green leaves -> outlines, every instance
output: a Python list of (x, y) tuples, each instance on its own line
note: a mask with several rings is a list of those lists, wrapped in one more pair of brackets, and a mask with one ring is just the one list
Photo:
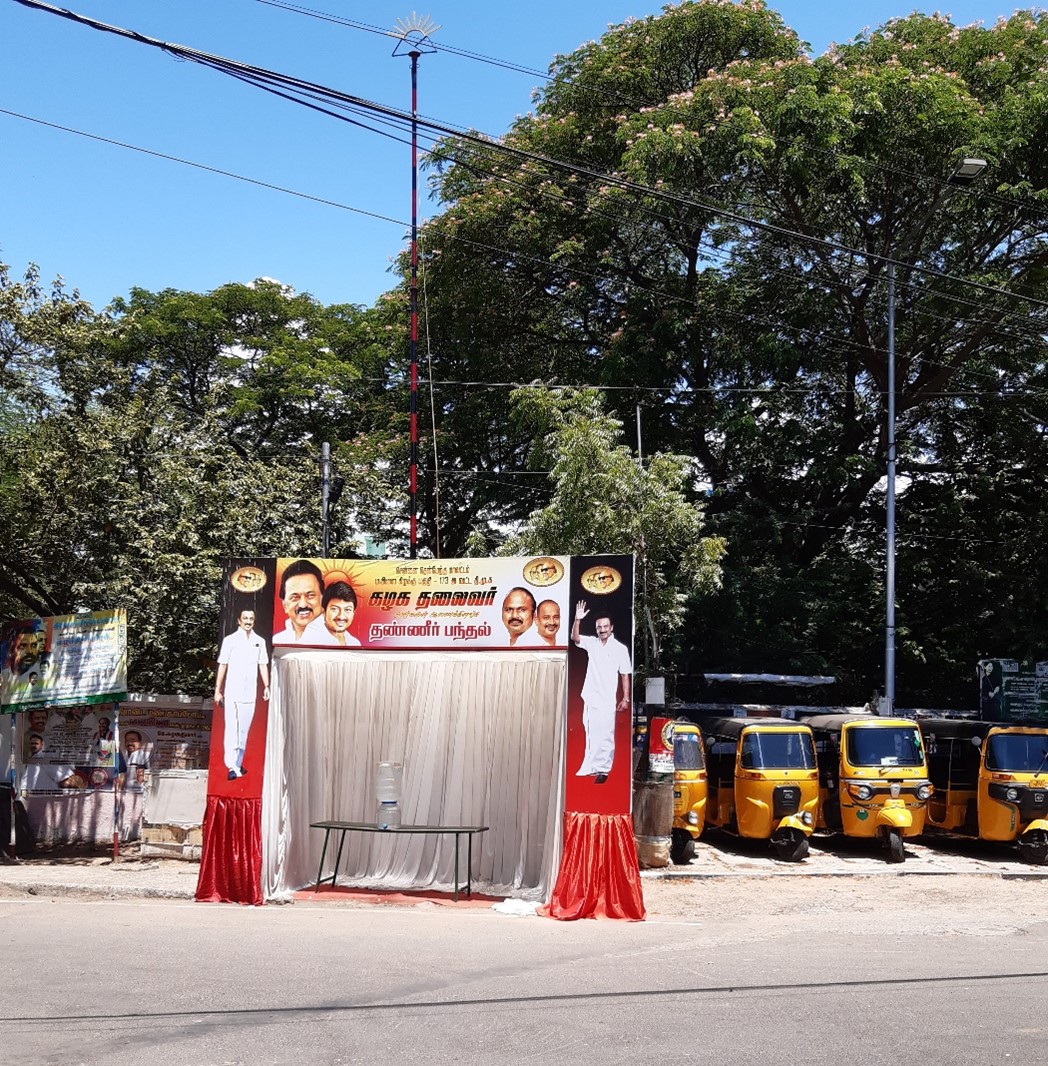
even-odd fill
[(500, 549), (505, 554), (635, 554), (638, 568), (638, 607), (644, 623), (645, 668), (660, 669), (663, 643), (682, 623), (687, 597), (719, 587), (720, 562), (727, 548), (723, 538), (702, 536), (702, 510), (687, 498), (694, 465), (684, 456), (657, 453), (641, 465), (622, 441), (622, 423), (604, 413), (602, 397), (593, 390), (551, 392), (540, 389), (522, 389), (513, 394), (517, 416), (534, 430), (535, 440), (531, 457), (533, 467), (549, 466), (552, 494), (548, 504), (532, 513), (521, 530)]
[(361, 379), (380, 375), (388, 359), (380, 317), (349, 306), (326, 308), (273, 282), (225, 286), (209, 294), (135, 291), (100, 315), (57, 288), (48, 298), (33, 273), (18, 285), (0, 272), (1, 334), (6, 344), (9, 389), (0, 413), (0, 611), (11, 615), (125, 607), (129, 614), (130, 685), (152, 691), (197, 691), (207, 682), (213, 659), (220, 559), (227, 556), (319, 553), (319, 444), (332, 440), (347, 487), (335, 526), (335, 550), (352, 551), (357, 522), (380, 537), (390, 530), (398, 494), (388, 483), (390, 410), (380, 382)]

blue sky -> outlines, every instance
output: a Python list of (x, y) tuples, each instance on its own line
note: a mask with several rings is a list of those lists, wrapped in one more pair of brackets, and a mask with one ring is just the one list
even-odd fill
[[(144, 155), (0, 113), (0, 258), (18, 274), (35, 261), (47, 279), (60, 275), (99, 308), (134, 286), (207, 291), (226, 282), (272, 276), (325, 302), (371, 303), (394, 284), (389, 265), (403, 244), (410, 212), (410, 148), (286, 102), (233, 79), (153, 49), (0, 0), (0, 109), (228, 171), (401, 221), (382, 221)], [(151, 36), (303, 78), (406, 110), (410, 101), (409, 60), (391, 57), (393, 41), (379, 34), (344, 27), (254, 0), (55, 0), (56, 5)], [(361, 0), (301, 0), (301, 6), (386, 29), (415, 10), (439, 23), (438, 42), (543, 72), (553, 56), (601, 35), (609, 24), (658, 12), (662, 5), (639, 0), (538, 0), (513, 5), (472, 0), (436, 0), (429, 6)], [(419, 113), (447, 123), (497, 135), (530, 106), (538, 78), (445, 53), (422, 57), (419, 74)], [(914, 8), (904, 0), (783, 0), (773, 5), (818, 55), (829, 45)], [(1015, 9), (1003, 0), (966, 0), (941, 7), (959, 24), (993, 20)], [(436, 212), (434, 203), (422, 199), (420, 218)]]

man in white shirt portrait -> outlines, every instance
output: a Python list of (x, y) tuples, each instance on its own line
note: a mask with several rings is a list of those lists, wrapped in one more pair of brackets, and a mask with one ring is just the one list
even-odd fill
[(585, 732), (585, 755), (576, 776), (592, 776), (597, 784), (603, 784), (611, 770), (615, 753), (616, 711), (628, 711), (630, 707), (632, 672), (629, 649), (613, 637), (613, 624), (609, 616), (599, 616), (595, 622), (596, 636), (581, 636), (580, 623), (589, 613), (585, 600), (577, 603), (571, 634), (572, 642), (587, 652), (588, 659), (586, 675), (581, 694), (583, 702), (583, 721)]
[(344, 646), (359, 647), (361, 642), (348, 631), (355, 614), (357, 600), (355, 592), (348, 582), (340, 580), (331, 583), (324, 590), (322, 600), (323, 613), (309, 624), (303, 637), (303, 643), (331, 646)]
[(254, 631), (255, 611), (245, 609), (240, 612), (237, 630), (223, 639), (219, 655), (214, 695), (214, 702), (224, 707), (224, 758), (229, 781), (244, 776), (243, 760), (249, 729), (254, 715), (259, 675), (263, 685), (262, 699), (268, 701), (270, 695), (268, 657), (265, 641)]
[(285, 629), (274, 635), (273, 645), (309, 644), (306, 631), (310, 624), (322, 614), (323, 581), (320, 569), (309, 560), (300, 559), (288, 565), (281, 577), (279, 592), (287, 622)]

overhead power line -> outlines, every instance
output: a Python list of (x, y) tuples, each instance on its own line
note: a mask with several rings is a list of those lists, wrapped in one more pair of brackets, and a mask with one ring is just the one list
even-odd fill
[(615, 185), (634, 194), (699, 209), (741, 226), (772, 234), (808, 246), (861, 257), (867, 261), (896, 266), (913, 272), (954, 282), (978, 291), (1024, 302), (1048, 310), (1048, 301), (895, 259), (890, 256), (861, 250), (830, 239), (803, 233), (778, 224), (752, 218), (714, 203), (651, 187), (633, 181), (499, 142), (487, 137), (317, 84), (173, 43), (151, 38), (137, 32), (110, 25), (37, 0), (13, 0), (22, 6), (54, 15), (103, 32), (108, 32), (206, 66), (319, 110), (324, 110), (297, 96), (317, 94), (328, 100), (351, 105), (406, 124), (417, 122), (419, 126), (488, 150), (495, 149), (518, 158)]
[[(846, 153), (850, 161), (868, 170), (879, 171), (886, 175), (899, 175), (924, 185), (937, 187), (944, 191), (953, 187), (948, 178), (931, 174), (915, 172), (894, 164), (867, 159), (861, 156), (815, 145), (799, 136), (775, 139), (783, 143), (804, 143), (808, 150), (837, 160)], [(354, 29), (373, 33), (395, 39), (399, 39), (394, 31), (281, 0), (256, 0), (258, 3)], [(515, 62), (455, 47), (443, 42), (433, 41), (435, 50), (548, 81), (558, 76), (553, 73), (524, 66)], [(1042, 218), (1048, 218), (1048, 210), (1043, 203), (1032, 202), (980, 189), (975, 195), (981, 200), (987, 200)], [(587, 96), (616, 101), (620, 105), (637, 108), (646, 105), (643, 101), (627, 96), (621, 92), (593, 86), (580, 86), (568, 78), (564, 82)], [(726, 117), (709, 119), (718, 127), (732, 121), (730, 112)]]
[[(221, 168), (124, 142), (39, 118), (0, 108), (0, 113), (45, 127), (254, 185), (263, 188), (404, 227), (408, 225), (406, 221), (348, 205), (338, 201), (282, 186)], [(589, 387), (634, 392), (661, 392), (684, 395), (697, 394), (766, 394), (792, 392), (812, 395), (812, 388), (785, 389), (762, 386), (714, 386), (699, 388), (675, 385), (659, 387), (644, 386), (574, 385), (562, 384), (556, 387)], [(927, 398), (972, 398), (980, 396), (1017, 397), (1042, 397), (1048, 394), (1044, 390), (1002, 388), (994, 390), (971, 390), (960, 392), (924, 392)], [(834, 333), (822, 333), (817, 337), (811, 333), (810, 340), (819, 340), (823, 352), (867, 351), (872, 354), (884, 354), (884, 350)], [(809, 334), (802, 327), (722, 309), (719, 314), (748, 325), (761, 325), (803, 338)], [(490, 252), (503, 253), (505, 249), (450, 233), (444, 236), (445, 240)], [(653, 287), (636, 284), (635, 288), (657, 298), (678, 303), (686, 302), (682, 297)], [(521, 387), (521, 383), (488, 383), (478, 382), (434, 382), (438, 385), (452, 384), (470, 387)], [(855, 390), (819, 388), (817, 394), (826, 396), (847, 395)], [(599, 277), (576, 266), (566, 272), (579, 277)], [(536, 266), (554, 268), (547, 260), (536, 257), (525, 257)], [(924, 356), (922, 364), (940, 365)], [(866, 390), (882, 395), (884, 390)]]
[(381, 221), (406, 226), (406, 222), (329, 199), (265, 181), (227, 170), (66, 126), (39, 118), (0, 108), (0, 113), (70, 134), (190, 167), (221, 176), (245, 182), (263, 188), (365, 216)]
[[(304, 15), (324, 21), (375, 34), (399, 41), (402, 37), (398, 32), (382, 27), (366, 23), (299, 5), (275, 0), (256, 0), (262, 4)], [(546, 72), (527, 67), (514, 62), (455, 47), (446, 43), (431, 39), (430, 43), (436, 51), (459, 56), (511, 71), (546, 80), (551, 76)]]

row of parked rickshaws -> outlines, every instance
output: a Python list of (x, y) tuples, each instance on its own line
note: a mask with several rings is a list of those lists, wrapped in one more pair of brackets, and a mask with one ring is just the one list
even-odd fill
[(803, 715), (799, 719), (719, 717), (674, 722), (674, 823), (671, 853), (675, 862), (688, 861), (705, 826), (727, 830), (747, 839), (768, 840), (781, 859), (800, 861), (807, 856), (812, 832), (840, 833), (879, 842), (892, 863), (905, 860), (904, 840), (932, 831), (1016, 844), (1025, 862), (1048, 863), (1048, 727), (943, 718), (908, 719), (853, 713)]

